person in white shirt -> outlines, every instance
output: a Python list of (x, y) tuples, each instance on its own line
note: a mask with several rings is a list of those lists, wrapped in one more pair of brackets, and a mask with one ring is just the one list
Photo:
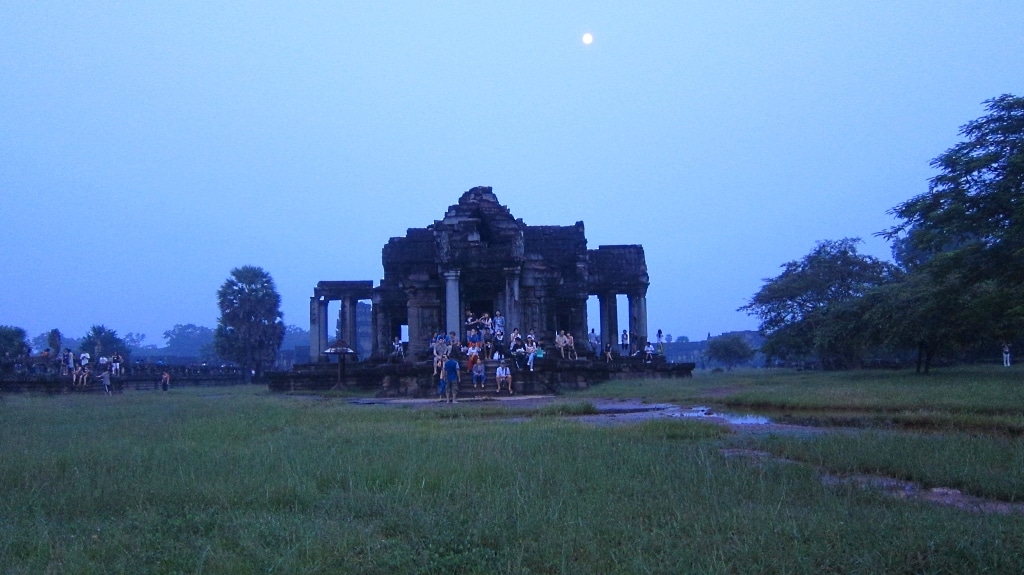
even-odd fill
[(497, 383), (497, 391), (500, 393), (504, 384), (507, 388), (510, 395), (513, 393), (511, 373), (510, 369), (504, 360), (502, 360), (496, 370), (495, 378)]

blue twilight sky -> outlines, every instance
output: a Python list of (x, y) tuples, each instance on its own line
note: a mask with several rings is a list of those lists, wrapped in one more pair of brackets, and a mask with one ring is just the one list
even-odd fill
[(737, 311), (783, 263), (806, 255), (818, 240), (863, 236), (865, 253), (888, 259), (888, 245), (871, 235), (894, 223), (885, 210), (926, 190), (930, 160), (958, 141), (958, 127), (984, 113), (982, 101), (1006, 93), (1024, 95), (1024, 3), (1019, 0), (620, 2), (119, 2), (14, 0), (0, 3), (0, 324), (20, 326), (33, 336), (53, 328), (79, 338), (95, 323), (162, 345), (162, 333), (177, 324), (216, 325), (216, 291), (235, 267), (258, 264), (271, 273), (282, 296), (286, 323), (308, 327), (308, 301), (317, 280), (381, 279), (381, 249), (389, 238), (432, 223), (470, 187), (488, 184), (513, 214), (531, 225), (568, 225), (584, 220), (589, 245), (643, 243), (652, 280), (648, 298), (649, 328), (692, 339), (757, 326), (756, 320)]

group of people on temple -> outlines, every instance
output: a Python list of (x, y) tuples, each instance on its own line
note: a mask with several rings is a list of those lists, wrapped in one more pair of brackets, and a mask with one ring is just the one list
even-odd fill
[[(99, 355), (94, 362), (91, 353), (84, 351), (76, 356), (69, 348), (65, 348), (58, 356), (52, 356), (59, 366), (60, 376), (70, 376), (73, 388), (86, 388), (94, 382), (102, 385), (105, 394), (110, 395), (113, 391), (112, 378), (125, 375), (125, 358), (120, 352), (116, 351), (109, 355)], [(165, 391), (169, 388), (170, 373), (165, 369), (157, 386), (162, 387)], [(52, 357), (48, 347), (41, 355), (45, 357)]]
[[(471, 311), (467, 311), (464, 323), (466, 341), (461, 341), (455, 330), (448, 333), (437, 332), (432, 335), (430, 345), (433, 357), (433, 375), (438, 381), (438, 394), (442, 401), (454, 402), (462, 381), (462, 365), (459, 360), (465, 360), (465, 370), (474, 388), (483, 388), (487, 380), (486, 359), (499, 362), (493, 375), (499, 392), (514, 393), (512, 372), (534, 371), (536, 359), (545, 357), (545, 349), (534, 328), (523, 335), (516, 326), (506, 334), (506, 320), (500, 311), (495, 311), (493, 317), (486, 313), (477, 316)], [(576, 339), (570, 331), (558, 330), (555, 336), (554, 345), (560, 359), (579, 360)], [(639, 350), (630, 344), (638, 340), (623, 329), (620, 354), (640, 356), (650, 363), (655, 353), (663, 353), (649, 341)], [(587, 339), (591, 354), (602, 357), (609, 362), (613, 361), (613, 343), (607, 343), (601, 355), (600, 338), (592, 328)], [(401, 341), (395, 336), (391, 358), (400, 361), (405, 360)], [(659, 329), (658, 338), (659, 349), (664, 341)]]
[[(103, 384), (105, 393), (110, 394), (112, 389), (110, 377), (122, 375), (124, 359), (122, 355), (116, 351), (109, 356), (101, 355), (96, 359), (95, 368), (92, 363), (92, 355), (84, 351), (76, 357), (69, 348), (65, 348), (58, 359), (61, 376), (71, 376), (73, 387), (84, 387), (90, 384), (94, 378)], [(44, 355), (49, 355), (49, 349), (44, 351)]]
[[(466, 368), (474, 387), (483, 388), (487, 379), (485, 363), (487, 359), (499, 362), (494, 374), (499, 393), (507, 389), (509, 394), (513, 394), (512, 367), (517, 371), (534, 371), (536, 359), (544, 357), (546, 352), (534, 328), (523, 334), (514, 326), (511, 332), (506, 334), (506, 320), (500, 311), (495, 311), (493, 318), (485, 312), (478, 317), (471, 311), (467, 311), (465, 321), (466, 339), (463, 343), (454, 331), (447, 333), (435, 333), (431, 339), (434, 362), (434, 375), (439, 381), (438, 393), (443, 400), (454, 401), (461, 379), (459, 359), (466, 358)], [(573, 334), (560, 329), (555, 336), (555, 347), (562, 359), (574, 360), (579, 359)], [(596, 334), (592, 334), (591, 341), (596, 353), (595, 338)]]

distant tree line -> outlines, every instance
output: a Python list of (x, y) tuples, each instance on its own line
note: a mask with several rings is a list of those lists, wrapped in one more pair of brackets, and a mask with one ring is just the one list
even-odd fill
[(94, 325), (82, 338), (71, 338), (54, 329), (29, 340), (24, 329), (12, 326), (0, 326), (0, 363), (8, 364), (31, 355), (41, 355), (46, 349), (53, 358), (67, 348), (77, 355), (85, 351), (94, 357), (119, 353), (129, 360), (184, 358), (203, 363), (231, 363), (239, 365), (249, 374), (260, 375), (274, 364), (282, 345), (293, 347), (308, 345), (309, 331), (293, 325), (284, 326), (279, 297), (271, 275), (259, 267), (245, 266), (231, 271), (231, 276), (221, 287), (217, 294), (221, 315), (216, 329), (192, 324), (179, 324), (163, 333), (166, 346), (144, 345), (146, 335), (130, 333), (123, 337), (104, 325)]
[(782, 274), (765, 280), (763, 287), (740, 310), (759, 318), (761, 332), (767, 337), (762, 351), (771, 358), (794, 362), (812, 361), (826, 368), (842, 369), (863, 366), (869, 359), (908, 357), (915, 361), (918, 372), (927, 372), (937, 358), (954, 359), (998, 357), (1001, 346), (1018, 340), (1024, 328), (1024, 99), (1007, 94), (984, 102), (987, 114), (960, 127), (964, 140), (930, 162), (940, 172), (929, 181), (928, 190), (889, 210), (900, 222), (876, 234), (891, 242), (894, 264), (858, 253), (859, 238), (822, 241), (804, 258), (784, 264)]

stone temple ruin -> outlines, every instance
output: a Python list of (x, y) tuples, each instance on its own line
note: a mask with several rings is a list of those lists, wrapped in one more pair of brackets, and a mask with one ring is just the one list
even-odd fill
[(578, 349), (587, 348), (587, 298), (596, 295), (600, 306), (600, 326), (592, 326), (617, 348), (618, 340), (617, 295), (626, 295), (629, 307), (627, 328), (642, 349), (647, 336), (646, 292), (650, 283), (642, 245), (614, 245), (588, 249), (582, 221), (570, 226), (531, 226), (516, 218), (498, 200), (490, 187), (476, 187), (464, 193), (442, 218), (425, 228), (408, 229), (405, 236), (391, 238), (382, 250), (384, 277), (376, 288), (371, 281), (322, 281), (316, 286), (310, 305), (310, 363), (325, 362), (329, 343), (327, 308), (331, 301), (341, 302), (338, 321), (340, 340), (356, 342), (356, 302), (368, 299), (372, 302), (372, 349), (361, 354), (382, 361), (391, 350), (391, 341), (407, 326), (408, 344), (405, 357), (408, 362), (427, 358), (432, 334), (454, 332), (464, 341), (463, 319), (468, 309), (478, 315), (500, 310), (506, 318), (506, 332), (517, 326), (523, 334), (532, 329), (550, 346), (558, 329), (575, 334)]

